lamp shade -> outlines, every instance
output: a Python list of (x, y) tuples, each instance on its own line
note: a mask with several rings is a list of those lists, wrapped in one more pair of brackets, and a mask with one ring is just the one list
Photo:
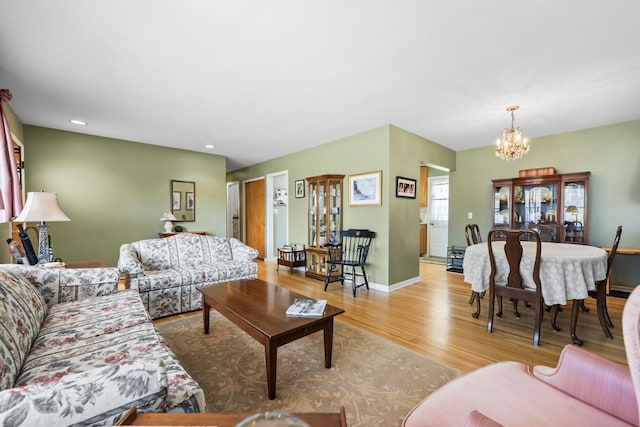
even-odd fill
[(15, 219), (16, 222), (67, 221), (71, 221), (58, 204), (57, 196), (55, 193), (43, 192), (29, 192), (27, 196), (27, 200), (23, 209), (19, 215)]
[(170, 212), (165, 212), (160, 219), (162, 221), (177, 221), (177, 219), (173, 213), (169, 211)]
[(578, 208), (576, 206), (572, 205), (566, 208), (566, 212), (576, 214), (580, 212)]

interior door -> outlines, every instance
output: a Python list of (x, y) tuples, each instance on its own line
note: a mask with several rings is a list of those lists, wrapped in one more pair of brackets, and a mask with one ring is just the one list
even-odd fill
[(435, 257), (447, 257), (448, 233), (448, 217), (449, 195), (449, 180), (448, 176), (438, 176), (429, 179), (429, 220), (428, 241), (428, 256)]
[(258, 258), (264, 259), (265, 255), (265, 182), (264, 178), (245, 183), (245, 198), (246, 212), (245, 216), (246, 220), (246, 244), (256, 249), (259, 253)]

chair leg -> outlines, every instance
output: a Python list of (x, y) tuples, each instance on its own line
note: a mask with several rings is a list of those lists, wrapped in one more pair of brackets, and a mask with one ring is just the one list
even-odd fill
[(571, 322), (571, 338), (573, 343), (582, 347), (583, 341), (577, 337), (576, 332), (577, 322), (579, 313), (584, 302), (584, 300), (574, 300), (572, 305)]
[(476, 304), (476, 310), (472, 315), (473, 318), (478, 319), (480, 315), (481, 309), (481, 302), (482, 294), (472, 291), (472, 299), (475, 300)]
[(556, 305), (551, 306), (551, 323), (553, 330), (557, 332), (561, 330), (560, 329), (557, 325), (557, 320), (558, 314), (560, 310), (560, 305), (558, 304), (554, 304)]
[(535, 309), (535, 321), (534, 338), (533, 343), (535, 346), (539, 346), (540, 336), (541, 327), (543, 312), (542, 301), (537, 301)]
[(598, 317), (603, 331), (605, 335), (609, 338), (613, 338), (613, 336), (609, 329), (609, 324), (611, 321), (608, 315), (606, 304), (606, 289), (604, 285), (599, 282), (596, 286), (596, 300)]
[(475, 300), (478, 296), (478, 293), (474, 291), (472, 291), (468, 302), (469, 305), (473, 305), (473, 304)]
[(590, 311), (589, 307), (586, 306), (584, 300), (581, 300), (580, 307), (583, 312), (588, 312)]
[(516, 318), (520, 318), (521, 316), (518, 310), (518, 302), (519, 302), (516, 298), (515, 300), (514, 298), (513, 303), (514, 314)]
[(494, 295), (490, 293), (488, 318), (487, 329), (490, 334), (492, 331), (493, 320), (494, 314), (495, 295)]

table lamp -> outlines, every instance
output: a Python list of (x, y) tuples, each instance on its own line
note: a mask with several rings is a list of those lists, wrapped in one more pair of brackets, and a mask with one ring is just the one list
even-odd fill
[(47, 192), (29, 192), (27, 196), (27, 200), (23, 209), (15, 219), (15, 222), (40, 222), (39, 227), (38, 252), (38, 264), (45, 263), (50, 261), (49, 239), (47, 230), (48, 226), (45, 221), (70, 221), (59, 205), (56, 194)]
[(165, 212), (162, 216), (160, 220), (165, 222), (164, 228), (167, 233), (172, 232), (173, 228), (173, 224), (172, 221), (177, 221), (177, 219), (172, 212), (168, 211), (170, 212)]
[(575, 216), (575, 223), (579, 222), (578, 221), (578, 215), (580, 211), (579, 210), (576, 206), (572, 205), (567, 207), (566, 212), (570, 214), (574, 214)]

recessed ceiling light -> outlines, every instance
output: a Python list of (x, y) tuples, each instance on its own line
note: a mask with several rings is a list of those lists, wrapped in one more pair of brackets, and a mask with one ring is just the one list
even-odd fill
[(205, 148), (209, 149), (213, 149), (214, 147), (215, 146), (211, 144), (207, 144), (206, 143)]
[(72, 119), (71, 118), (70, 123), (77, 125), (83, 126), (87, 124), (87, 122), (80, 120), (76, 119)]

